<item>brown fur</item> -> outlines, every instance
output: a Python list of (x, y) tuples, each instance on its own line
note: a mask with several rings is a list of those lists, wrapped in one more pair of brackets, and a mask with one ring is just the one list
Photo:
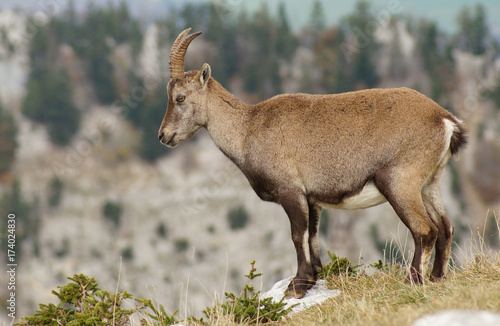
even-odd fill
[[(322, 206), (351, 209), (373, 206), (385, 200), (389, 201), (402, 221), (411, 230), (415, 243), (415, 252), (409, 277), (412, 282), (421, 283), (432, 249), (436, 245), (436, 258), (432, 275), (435, 280), (443, 277), (449, 257), (452, 229), (441, 204), (438, 184), (443, 169), (451, 154), (455, 154), (465, 143), (465, 127), (453, 115), (425, 96), (409, 88), (387, 89), (374, 89), (331, 95), (283, 94), (254, 105), (247, 105), (226, 90), (210, 76), (211, 69), (206, 63), (201, 70), (187, 72), (184, 79), (172, 79), (168, 86), (169, 100), (167, 110), (159, 132), (161, 142), (172, 147), (189, 138), (200, 128), (206, 128), (217, 146), (240, 168), (259, 197), (282, 205), (290, 220), (293, 241), (297, 252), (298, 272), (289, 287), (289, 292), (296, 297), (302, 297), (316, 281), (321, 264), (317, 242), (317, 227)], [(359, 202), (366, 195), (371, 199), (373, 192), (379, 192), (378, 201)], [(180, 95), (186, 98), (181, 104), (175, 101)]]

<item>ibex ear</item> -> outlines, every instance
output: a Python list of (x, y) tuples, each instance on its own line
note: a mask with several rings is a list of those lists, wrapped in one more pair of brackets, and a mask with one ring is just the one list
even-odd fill
[(205, 89), (209, 79), (210, 79), (211, 75), (211, 67), (206, 63), (204, 63), (202, 67), (198, 73), (197, 78), (200, 82), (202, 88)]

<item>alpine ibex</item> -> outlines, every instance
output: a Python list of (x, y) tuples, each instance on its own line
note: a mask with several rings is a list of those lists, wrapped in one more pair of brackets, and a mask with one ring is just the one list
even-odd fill
[(410, 229), (415, 244), (414, 255), (409, 274), (409, 281), (421, 284), (434, 246), (436, 250), (431, 280), (443, 278), (449, 259), (453, 229), (447, 217), (440, 197), (439, 180), (450, 157), (466, 144), (466, 131), (462, 122), (423, 94), (407, 88), (365, 90), (332, 95), (288, 94), (279, 95), (254, 105), (246, 104), (233, 95), (212, 78), (210, 66), (206, 63), (197, 71), (184, 72), (184, 59), (188, 44), (202, 32), (189, 35), (190, 27), (179, 35), (172, 46), (169, 62), (171, 77), (167, 87), (169, 103), (157, 137), (164, 144), (172, 148), (191, 137), (199, 128), (206, 128), (216, 145), (244, 173), (253, 189), (262, 200), (276, 202), (283, 207), (290, 220), (292, 238), (296, 251), (298, 263), (297, 273), (288, 288), (288, 294), (300, 298), (314, 285), (322, 265), (319, 254), (318, 225), (322, 207), (345, 209), (367, 208), (388, 201), (402, 221)]

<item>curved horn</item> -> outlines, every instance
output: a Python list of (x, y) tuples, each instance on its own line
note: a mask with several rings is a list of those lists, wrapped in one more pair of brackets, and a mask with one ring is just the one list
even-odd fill
[(189, 32), (190, 32), (191, 28), (187, 28), (179, 34), (173, 44), (171, 49), (171, 53), (175, 52), (175, 51), (181, 42)]
[(194, 33), (186, 37), (186, 36), (192, 28), (188, 28), (179, 34), (179, 35), (174, 42), (169, 59), (169, 62), (171, 78), (184, 78), (184, 60), (187, 49), (192, 40), (201, 34), (201, 32)]

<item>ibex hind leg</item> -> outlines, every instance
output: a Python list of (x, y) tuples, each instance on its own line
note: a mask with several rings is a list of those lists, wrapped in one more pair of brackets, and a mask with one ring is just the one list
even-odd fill
[(316, 280), (318, 275), (322, 270), (322, 264), (320, 256), (320, 248), (318, 234), (321, 212), (321, 207), (317, 205), (309, 205), (309, 239), (309, 243), (311, 262), (312, 267), (314, 275), (314, 279)]
[(419, 284), (423, 283), (423, 278), (431, 256), (432, 251), (438, 235), (438, 229), (432, 221), (428, 214), (423, 202), (421, 193), (423, 185), (425, 181), (409, 177), (404, 172), (400, 174), (394, 172), (379, 177), (376, 183), (378, 188), (390, 203), (401, 220), (409, 229), (413, 238), (415, 247), (414, 254), (410, 269), (409, 278), (410, 282)]
[(438, 228), (438, 234), (435, 246), (436, 249), (434, 263), (431, 275), (431, 280), (433, 281), (441, 279), (444, 277), (450, 256), (453, 231), (453, 227), (446, 215), (444, 207), (442, 203), (439, 189), (438, 180), (430, 184), (425, 186), (422, 192), (423, 199), (427, 212), (435, 226)]

